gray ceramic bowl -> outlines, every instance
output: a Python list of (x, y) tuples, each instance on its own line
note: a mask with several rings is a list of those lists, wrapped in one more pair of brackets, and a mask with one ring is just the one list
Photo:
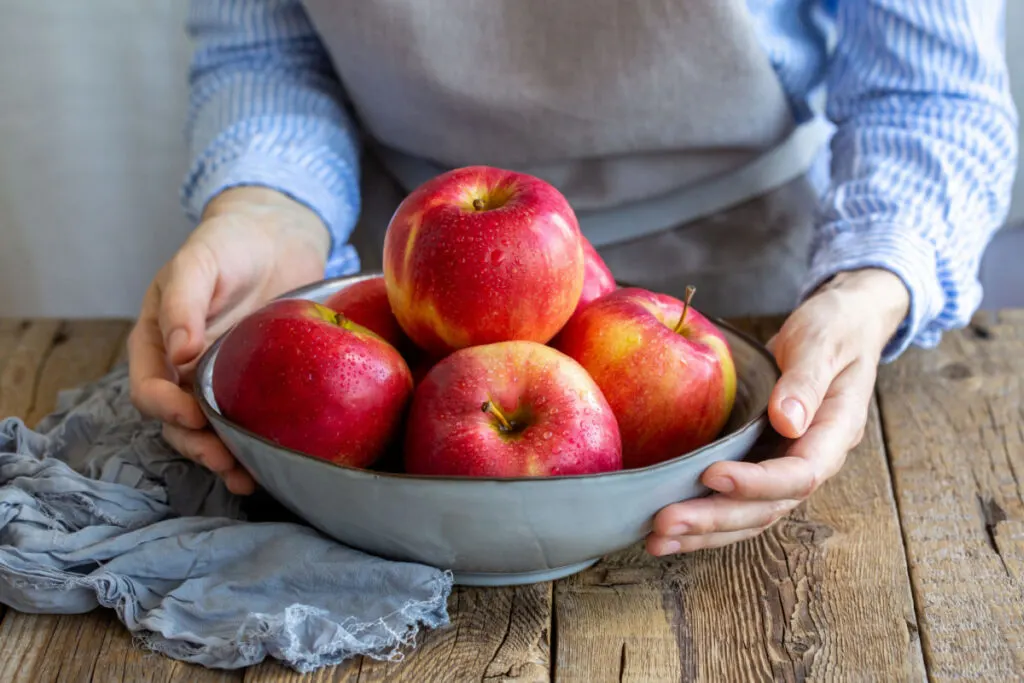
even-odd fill
[[(742, 459), (750, 453), (767, 425), (766, 407), (779, 370), (763, 346), (718, 320), (728, 338), (737, 367), (738, 385), (735, 407), (722, 437), (707, 446), (663, 463), (640, 469), (593, 475), (546, 478), (493, 479), (413, 476), (340, 467), (281, 447), (233, 423), (218, 412), (210, 383), (219, 343), (214, 343), (198, 364), (196, 389), (201, 407), (227, 447), (273, 498), (311, 525), (344, 544), (387, 558), (417, 562), (453, 571), (457, 582), (466, 585), (509, 585), (551, 580), (583, 570), (605, 555), (636, 543), (647, 535), (654, 514), (665, 505), (707, 493), (697, 477), (716, 461)], [(333, 293), (372, 274), (321, 282), (285, 295), (322, 302)]]

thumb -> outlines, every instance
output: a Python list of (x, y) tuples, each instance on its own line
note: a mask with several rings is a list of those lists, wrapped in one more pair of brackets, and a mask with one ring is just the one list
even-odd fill
[(794, 439), (803, 435), (820, 407), (833, 381), (852, 361), (841, 338), (835, 339), (829, 333), (819, 334), (811, 333), (807, 326), (790, 333), (781, 332), (774, 345), (777, 361), (782, 374), (775, 386), (769, 402), (769, 418), (776, 431), (786, 438)]
[(159, 322), (169, 360), (177, 366), (188, 363), (203, 350), (204, 333), (212, 299), (219, 276), (219, 270), (213, 255), (206, 246), (199, 243), (187, 243), (170, 262), (162, 292), (159, 314)]

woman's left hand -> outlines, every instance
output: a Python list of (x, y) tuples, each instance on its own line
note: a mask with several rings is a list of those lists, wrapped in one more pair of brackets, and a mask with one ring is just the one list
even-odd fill
[(665, 555), (727, 545), (757, 536), (798, 505), (841, 469), (847, 454), (863, 437), (881, 353), (908, 312), (909, 295), (902, 281), (887, 270), (868, 269), (838, 274), (795, 310), (769, 344), (782, 373), (770, 399), (768, 412), (771, 425), (780, 435), (794, 440), (783, 456), (758, 463), (725, 461), (713, 464), (702, 475), (701, 482), (713, 491), (712, 495), (667, 506), (656, 515), (646, 546), (651, 555)]

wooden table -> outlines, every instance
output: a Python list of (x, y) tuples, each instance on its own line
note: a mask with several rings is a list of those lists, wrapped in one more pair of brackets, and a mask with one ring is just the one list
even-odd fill
[[(1024, 310), (979, 315), (969, 329), (948, 336), (936, 351), (911, 350), (895, 364), (882, 368), (866, 437), (839, 474), (789, 517), (755, 541), (658, 561), (636, 549), (609, 558), (585, 573), (555, 583), (504, 589), (456, 589), (451, 599), (452, 627), (426, 634), (402, 664), (357, 661), (304, 678), (270, 662), (246, 671), (210, 671), (140, 650), (110, 611), (77, 616), (39, 616), (0, 611), (0, 681), (320, 681), (669, 681), (840, 680), (844, 681), (969, 680), (1008, 681), (1024, 678)], [(57, 389), (95, 378), (121, 356), (127, 322), (0, 321), (0, 416), (18, 415), (32, 423), (52, 409)], [(765, 338), (778, 321), (754, 320), (740, 323)]]

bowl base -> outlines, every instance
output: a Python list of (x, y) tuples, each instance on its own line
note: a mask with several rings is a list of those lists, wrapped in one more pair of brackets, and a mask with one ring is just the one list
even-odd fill
[(467, 572), (452, 572), (455, 585), (470, 586), (491, 587), (523, 585), (552, 581), (581, 572), (597, 563), (598, 558), (580, 563), (557, 568), (537, 571), (516, 573), (499, 573), (483, 572), (479, 573)]

